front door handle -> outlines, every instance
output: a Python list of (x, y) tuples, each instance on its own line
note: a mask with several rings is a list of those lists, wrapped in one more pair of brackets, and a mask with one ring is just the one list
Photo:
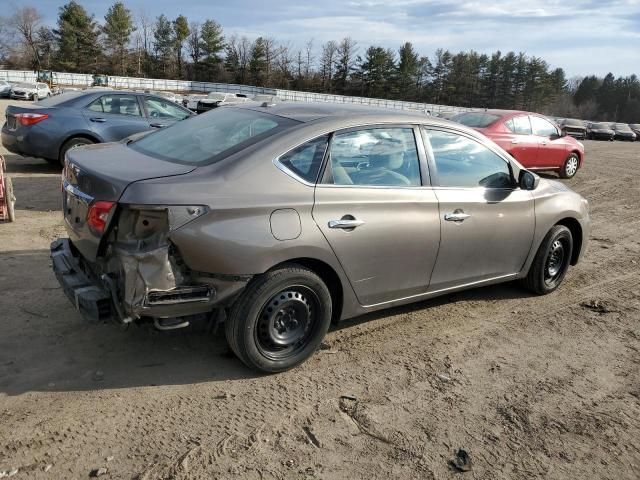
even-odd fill
[(90, 121), (97, 123), (102, 123), (106, 122), (106, 119), (102, 117), (94, 117), (90, 118)]
[(543, 140), (539, 143), (544, 146), (548, 144), (549, 143), (545, 140)]
[(332, 220), (328, 222), (329, 228), (336, 229), (353, 229), (362, 225), (366, 223), (362, 220), (348, 216), (346, 216), (339, 220)]
[(460, 210), (457, 210), (452, 213), (448, 213), (444, 215), (445, 222), (446, 221), (461, 222), (470, 217), (472, 216), (468, 214), (467, 214)]
[(512, 139), (514, 140), (511, 140), (511, 144), (519, 144), (519, 140), (516, 139)]
[(151, 123), (150, 126), (154, 128), (163, 128), (167, 125), (160, 123)]

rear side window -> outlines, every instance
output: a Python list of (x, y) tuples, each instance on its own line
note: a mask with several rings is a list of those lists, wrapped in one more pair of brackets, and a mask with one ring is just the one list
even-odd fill
[(298, 147), (283, 155), (279, 158), (279, 162), (293, 173), (299, 177), (310, 183), (315, 183), (324, 157), (329, 137), (326, 135), (310, 141)]
[(433, 153), (439, 185), (445, 187), (471, 188), (475, 187), (494, 188), (508, 188), (512, 186), (511, 173), (507, 162), (495, 153), (480, 143), (467, 137), (451, 132), (446, 132), (435, 130), (425, 130), (426, 136), (430, 143)]
[(141, 116), (141, 112), (139, 106), (137, 98), (132, 95), (105, 95), (92, 102), (87, 108), (91, 111), (118, 115)]
[(262, 140), (300, 123), (294, 120), (253, 110), (227, 107), (221, 107), (205, 114), (187, 119), (155, 132), (129, 144), (129, 147), (144, 154), (179, 163), (191, 165), (202, 165), (215, 162)]
[(370, 128), (333, 134), (330, 149), (330, 160), (332, 183), (336, 185), (381, 186), (392, 186), (396, 187), (411, 186), (417, 186), (421, 184), (419, 162), (414, 135), (412, 128), (384, 128)]
[(517, 116), (505, 122), (505, 126), (512, 132), (518, 134), (529, 135), (532, 133), (530, 121), (528, 116)]

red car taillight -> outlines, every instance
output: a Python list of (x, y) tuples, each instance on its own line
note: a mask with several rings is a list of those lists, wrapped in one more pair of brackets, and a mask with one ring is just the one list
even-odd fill
[(17, 120), (20, 124), (24, 126), (28, 126), (33, 125), (42, 121), (50, 117), (48, 114), (38, 113), (19, 113), (14, 115)]
[(110, 216), (112, 210), (116, 204), (115, 202), (107, 201), (96, 201), (91, 204), (87, 216), (87, 223), (92, 231), (96, 233), (102, 234), (104, 231)]

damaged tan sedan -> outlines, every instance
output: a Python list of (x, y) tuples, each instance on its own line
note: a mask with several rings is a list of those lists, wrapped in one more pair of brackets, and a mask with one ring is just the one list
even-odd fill
[(246, 365), (264, 372), (282, 371), (300, 364), (318, 348), (331, 322), (463, 289), (516, 280), (537, 294), (550, 293), (560, 285), (570, 265), (576, 265), (585, 248), (589, 230), (588, 202), (558, 181), (540, 179), (483, 136), (458, 124), (416, 114), (330, 104), (252, 104), (220, 108), (162, 130), (116, 144), (104, 144), (69, 150), (63, 175), (63, 207), (68, 238), (59, 239), (50, 246), (54, 272), (73, 304), (89, 321), (113, 320), (122, 324), (151, 322), (161, 330), (181, 328), (200, 321), (223, 322), (230, 347)]

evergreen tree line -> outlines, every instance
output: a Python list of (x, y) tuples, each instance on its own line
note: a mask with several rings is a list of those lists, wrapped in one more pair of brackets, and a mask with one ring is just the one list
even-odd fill
[(299, 49), (270, 37), (248, 38), (244, 36), (226, 35), (221, 25), (213, 19), (188, 20), (183, 14), (172, 20), (162, 14), (153, 19), (143, 14), (135, 17), (122, 1), (115, 2), (100, 22), (75, 0), (60, 6), (56, 27), (45, 26), (37, 9), (29, 6), (19, 8), (0, 22), (0, 61), (9, 68), (48, 69), (60, 71), (236, 83), (287, 89), (474, 107), (521, 109), (557, 115), (630, 122), (640, 121), (640, 83), (635, 75), (617, 79), (610, 73), (603, 79), (593, 76), (568, 81), (562, 68), (552, 68), (541, 58), (513, 52), (486, 55), (473, 51), (456, 53), (439, 48), (432, 57), (420, 55), (409, 41), (396, 50), (374, 45), (362, 47), (349, 37), (315, 46), (312, 39)]

